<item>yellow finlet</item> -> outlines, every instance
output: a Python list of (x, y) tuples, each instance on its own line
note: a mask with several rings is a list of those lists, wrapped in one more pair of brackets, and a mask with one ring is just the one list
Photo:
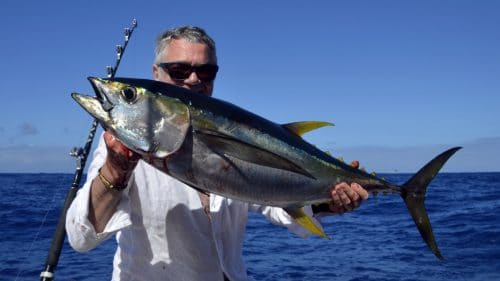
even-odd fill
[(286, 124), (281, 125), (299, 136), (301, 136), (305, 133), (322, 127), (329, 126), (334, 126), (334, 124), (329, 122), (319, 121), (303, 121), (299, 122), (294, 122)]
[(302, 208), (285, 208), (284, 210), (300, 225), (312, 233), (324, 238), (330, 239), (330, 237), (324, 233), (324, 231), (314, 223), (314, 221), (306, 214)]

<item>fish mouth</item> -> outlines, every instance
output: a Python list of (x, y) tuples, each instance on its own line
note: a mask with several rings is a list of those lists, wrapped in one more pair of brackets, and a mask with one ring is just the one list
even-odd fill
[(109, 89), (110, 88), (106, 86), (108, 82), (109, 81), (100, 78), (94, 77), (88, 77), (87, 79), (89, 80), (96, 94), (97, 98), (100, 102), (102, 106), (102, 108), (106, 111), (110, 111), (114, 106), (114, 105), (109, 97), (107, 93)]
[(111, 90), (108, 84), (110, 82), (107, 80), (95, 77), (87, 77), (90, 82), (96, 95), (95, 97), (85, 95), (77, 93), (72, 93), (71, 95), (74, 100), (84, 109), (91, 115), (95, 118), (101, 121), (101, 124), (107, 124), (110, 118), (108, 113), (114, 108), (114, 103), (113, 103), (109, 92)]
[(71, 95), (74, 100), (85, 110), (91, 115), (95, 118), (101, 121), (102, 124), (106, 124), (107, 121), (109, 121), (109, 116), (108, 111), (104, 110), (103, 106), (101, 102), (98, 98), (77, 93), (72, 93)]

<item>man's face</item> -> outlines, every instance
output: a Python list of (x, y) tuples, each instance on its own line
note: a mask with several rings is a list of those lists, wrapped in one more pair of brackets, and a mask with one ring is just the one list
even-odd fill
[[(187, 41), (184, 39), (174, 39), (166, 46), (159, 62), (162, 63), (186, 63), (193, 66), (208, 64), (217, 64), (216, 59), (207, 45), (200, 43), (194, 43)], [(160, 81), (172, 84), (189, 89), (193, 91), (211, 96), (213, 89), (214, 81), (201, 81), (195, 71), (190, 73), (189, 77), (183, 80), (173, 79), (165, 69), (155, 64), (153, 66), (153, 75), (154, 79)]]

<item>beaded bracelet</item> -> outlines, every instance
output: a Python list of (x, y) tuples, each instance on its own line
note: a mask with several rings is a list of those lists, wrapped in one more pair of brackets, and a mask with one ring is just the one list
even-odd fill
[(112, 184), (102, 173), (100, 168), (98, 171), (98, 176), (100, 180), (107, 189), (116, 190), (122, 190), (126, 188), (128, 186), (126, 185), (116, 185)]

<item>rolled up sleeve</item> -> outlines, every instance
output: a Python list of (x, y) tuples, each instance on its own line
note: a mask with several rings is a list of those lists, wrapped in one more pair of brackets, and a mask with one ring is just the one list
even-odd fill
[[(115, 212), (108, 222), (103, 232), (97, 234), (94, 227), (88, 218), (90, 198), (90, 189), (92, 181), (97, 175), (99, 169), (103, 164), (106, 157), (107, 150), (102, 135), (98, 146), (93, 155), (93, 160), (88, 170), (87, 181), (79, 191), (67, 212), (66, 217), (66, 230), (69, 243), (76, 251), (83, 252), (91, 250), (107, 239), (113, 234), (121, 229), (125, 228), (131, 224), (130, 215), (130, 201), (128, 194), (129, 186), (122, 192), (120, 201)], [(134, 182), (132, 179), (130, 182)]]

